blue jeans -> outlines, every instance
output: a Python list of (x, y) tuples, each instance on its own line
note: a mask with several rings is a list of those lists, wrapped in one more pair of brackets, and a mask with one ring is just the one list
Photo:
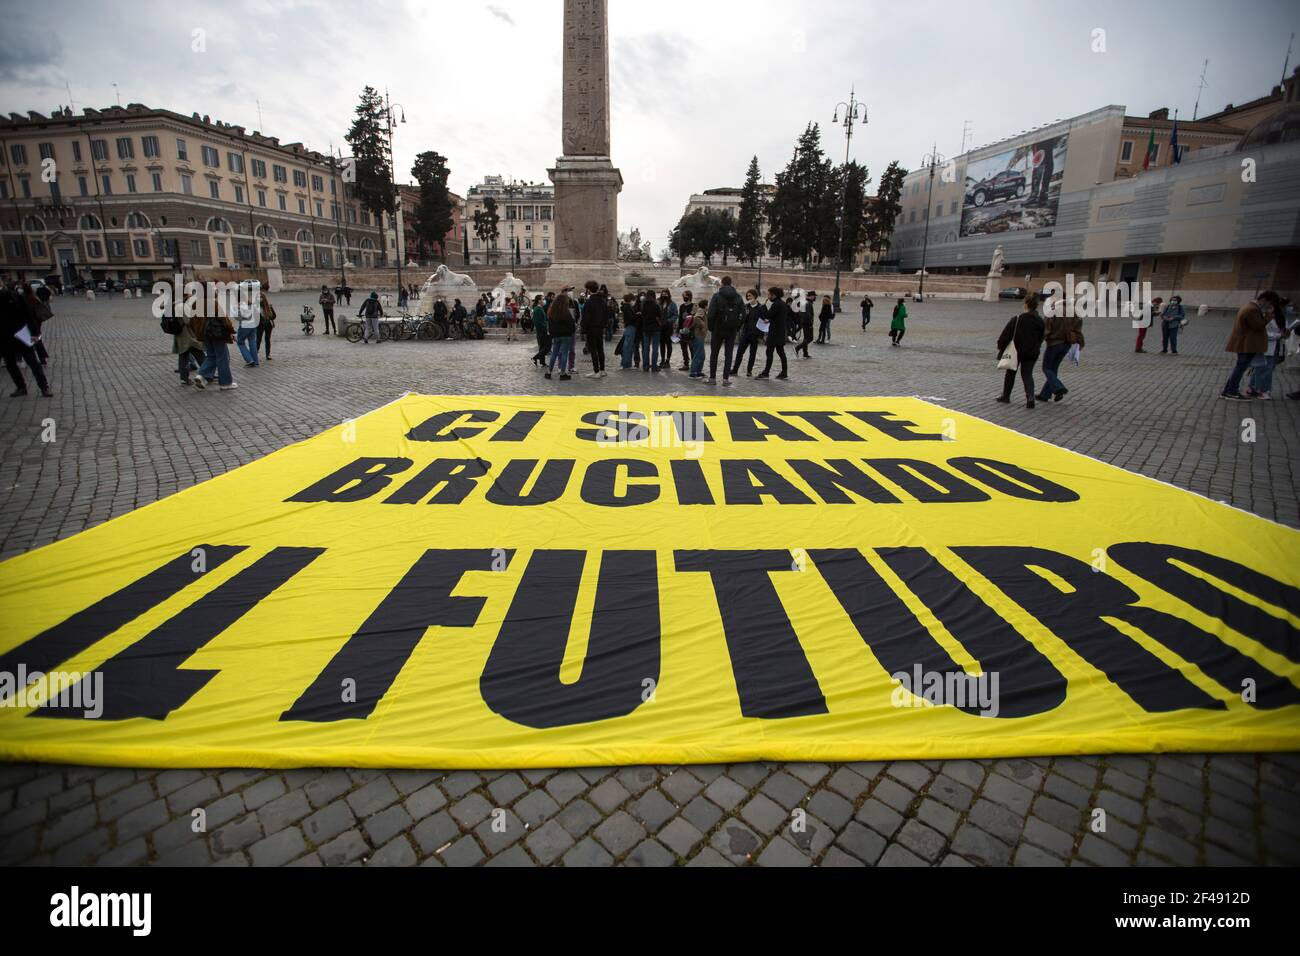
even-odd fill
[(691, 351), (690, 376), (695, 377), (702, 376), (705, 356), (705, 344), (702, 336), (696, 335), (692, 340), (690, 345)]
[(1059, 369), (1071, 346), (1067, 343), (1059, 343), (1047, 347), (1044, 357), (1043, 370), (1046, 379), (1043, 388), (1038, 397), (1041, 400), (1046, 400), (1056, 393), (1065, 389), (1058, 375)]
[(257, 340), (257, 328), (240, 328), (237, 334), (237, 342), (238, 348), (246, 363), (258, 365)]
[(573, 336), (558, 336), (553, 338), (549, 361), (548, 373), (553, 372), (558, 358), (561, 374), (568, 374), (573, 348)]
[(1273, 354), (1264, 355), (1264, 365), (1252, 367), (1251, 378), (1252, 386), (1257, 393), (1267, 393), (1271, 391), (1273, 373), (1277, 360)]
[(207, 343), (207, 356), (197, 373), (205, 379), (209, 379), (216, 375), (219, 385), (232, 385), (233, 379), (229, 364), (229, 355), (228, 344), (224, 341), (211, 341)]
[(636, 342), (636, 329), (633, 327), (626, 327), (623, 332), (621, 343), (622, 354), (621, 355), (621, 368), (625, 369), (629, 369), (633, 367), (634, 358), (633, 354)]
[(1255, 357), (1255, 353), (1238, 353), (1236, 364), (1223, 390), (1223, 394), (1238, 394), (1242, 378), (1246, 370)]
[(1178, 334), (1181, 327), (1181, 324), (1166, 322), (1162, 321), (1162, 352), (1167, 350), (1177, 354), (1178, 346)]
[(647, 372), (659, 366), (659, 349), (660, 335), (658, 331), (653, 330), (643, 333), (642, 342), (642, 369)]

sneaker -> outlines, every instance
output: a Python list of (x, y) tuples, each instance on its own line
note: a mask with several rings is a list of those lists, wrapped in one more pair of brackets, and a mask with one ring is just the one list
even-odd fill
[(568, 374), (562, 374), (558, 377), (561, 381), (570, 380), (572, 376)]
[(41, 389), (41, 395), (48, 398), (53, 397), (52, 390), (48, 386)]
[(546, 371), (548, 372), (544, 373), (544, 378), (549, 379), (547, 380), (552, 379), (552, 374), (550, 371)]
[(1243, 401), (1249, 400), (1238, 392), (1224, 392), (1220, 394), (1220, 398), (1228, 400)]
[(27, 389), (25, 387), (17, 389), (11, 393), (10, 397), (22, 397), (28, 395)]
[(995, 399), (999, 403), (1006, 404), (1010, 404), (1010, 398), (1005, 396), (1000, 396)]
[(764, 371), (752, 377), (762, 379), (766, 379), (770, 377), (768, 372)]
[(1146, 350), (1142, 348), (1137, 348), (1134, 352), (1141, 354), (1146, 354)]
[(1286, 398), (1294, 400), (1300, 400), (1300, 390), (1291, 393), (1287, 393)]
[(607, 377), (607, 371), (602, 369), (602, 370), (599, 374), (599, 378), (603, 378)]
[(733, 381), (729, 378), (724, 378), (722, 382), (722, 386), (731, 386)]
[(238, 383), (233, 382), (228, 385), (221, 385), (220, 390), (224, 391), (229, 390), (233, 390), (239, 388)]
[(256, 367), (258, 363), (246, 362), (244, 367), (249, 368)]
[(1035, 408), (1035, 400), (1028, 400), (1025, 406), (1029, 409)]
[(777, 379), (782, 380), (788, 379), (787, 373), (783, 372), (776, 376)]
[(584, 377), (591, 379), (595, 379), (600, 377), (600, 373), (594, 371), (590, 373), (586, 373)]
[(194, 386), (201, 390), (206, 388), (207, 383), (205, 379), (196, 372), (193, 375), (191, 380)]
[(1060, 402), (1065, 396), (1068, 392), (1068, 389), (1063, 387), (1053, 395), (1053, 401)]
[(1254, 397), (1260, 400), (1271, 400), (1271, 394), (1268, 392), (1258, 392)]

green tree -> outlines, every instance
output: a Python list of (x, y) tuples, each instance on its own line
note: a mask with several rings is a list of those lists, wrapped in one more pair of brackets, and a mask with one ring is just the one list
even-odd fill
[[(867, 168), (851, 160), (846, 166), (840, 166), (836, 171), (835, 178), (841, 185), (843, 200), (843, 245), (840, 264), (842, 268), (850, 268), (854, 255), (865, 246), (867, 234), (867, 210), (868, 204), (866, 190), (870, 177)], [(827, 248), (834, 249), (839, 247), (838, 236), (836, 246)], [(838, 228), (839, 218), (838, 213), (835, 220)]]
[(833, 165), (821, 149), (819, 125), (810, 122), (798, 140), (791, 161), (776, 177), (776, 190), (769, 208), (769, 246), (775, 248), (783, 259), (796, 259), (807, 265), (815, 255), (819, 259), (834, 252), (835, 241), (830, 238), (832, 233), (837, 233), (836, 220), (839, 181), (835, 179)]
[(420, 187), (420, 198), (416, 207), (413, 227), (420, 247), (419, 252), (422, 259), (425, 248), (438, 247), (439, 260), (445, 263), (445, 238), (453, 225), (453, 213), (447, 187), (450, 172), (444, 157), (433, 151), (425, 151), (417, 156), (411, 173)]
[(733, 248), (737, 259), (752, 264), (764, 253), (763, 234), (762, 230), (765, 213), (765, 204), (759, 182), (760, 174), (757, 156), (751, 159), (742, 191), (739, 212), (735, 223)]
[(488, 196), (484, 198), (483, 208), (475, 211), (473, 218), (475, 232), (487, 251), (487, 262), (491, 264), (496, 240), (499, 236), (498, 224), (500, 220), (497, 201), (492, 197)]
[(887, 253), (891, 243), (894, 224), (901, 210), (901, 200), (903, 181), (908, 172), (896, 161), (892, 161), (881, 176), (875, 202), (869, 206), (865, 227), (865, 239), (870, 252), (878, 255)]
[[(351, 148), (354, 163), (352, 189), (363, 209), (370, 211), (382, 225), (382, 214), (395, 214), (395, 198), (392, 174), (385, 137), (387, 117), (382, 97), (374, 88), (366, 86), (362, 92), (353, 123), (345, 138)], [(381, 237), (387, 234), (381, 231)]]

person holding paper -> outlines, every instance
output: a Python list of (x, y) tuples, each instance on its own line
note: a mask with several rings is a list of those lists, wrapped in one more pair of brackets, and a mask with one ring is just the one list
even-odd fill
[(32, 321), (27, 305), (11, 286), (0, 291), (0, 337), (4, 363), (16, 387), (9, 397), (21, 397), (27, 395), (27, 385), (17, 359), (22, 358), (30, 369), (43, 396), (51, 397), (52, 393), (33, 345), (34, 340), (30, 328)]

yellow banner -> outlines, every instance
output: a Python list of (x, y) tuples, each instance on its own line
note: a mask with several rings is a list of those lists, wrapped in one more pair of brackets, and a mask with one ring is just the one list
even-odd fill
[(920, 400), (903, 398), (533, 397), (412, 396), (115, 520), (0, 565), (0, 758), (150, 766), (355, 766), (471, 768), (733, 761), (931, 758), (1170, 750), (1253, 751), (1300, 748), (1300, 532)]

